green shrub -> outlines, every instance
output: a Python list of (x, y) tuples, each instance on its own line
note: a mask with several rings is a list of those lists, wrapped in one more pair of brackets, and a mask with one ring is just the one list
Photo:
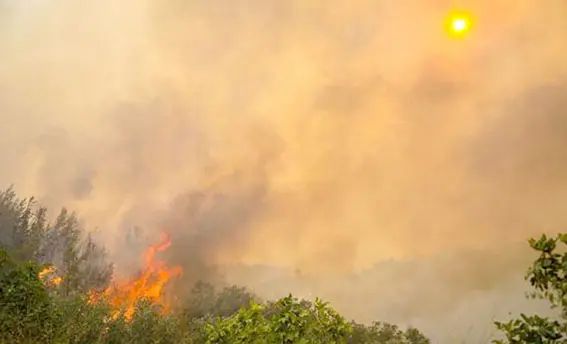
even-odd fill
[(0, 340), (5, 343), (12, 342), (25, 342), (33, 339), (46, 343), (53, 340), (55, 328), (56, 314), (51, 299), (38, 276), (39, 271), (37, 265), (33, 263), (18, 264), (9, 256), (5, 250), (0, 250)]
[(261, 304), (253, 303), (250, 307), (242, 309), (232, 316), (224, 318), (220, 317), (206, 327), (208, 344), (235, 343), (299, 343), (304, 344), (327, 343), (346, 343), (352, 329), (350, 325), (337, 313), (326, 304), (317, 299), (314, 304), (301, 302), (290, 295), (277, 301), (267, 307)]

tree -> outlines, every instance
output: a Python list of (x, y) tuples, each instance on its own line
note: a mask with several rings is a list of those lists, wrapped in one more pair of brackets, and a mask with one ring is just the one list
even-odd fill
[(353, 332), (348, 341), (349, 344), (429, 344), (430, 342), (421, 332), (414, 328), (410, 328), (404, 331), (402, 330), (396, 325), (379, 322), (373, 322), (371, 326), (366, 326), (352, 322)]
[(215, 287), (211, 284), (200, 281), (193, 286), (185, 306), (184, 315), (189, 319), (196, 318), (200, 318), (204, 317), (208, 315), (212, 315), (213, 311), (216, 301), (216, 292)]
[(496, 327), (505, 335), (505, 340), (494, 340), (495, 344), (512, 343), (510, 344), (531, 343), (549, 344), (556, 343), (567, 343), (567, 253), (565, 249), (567, 245), (567, 234), (560, 234), (553, 238), (543, 235), (537, 240), (533, 238), (529, 240), (529, 246), (540, 254), (529, 269), (525, 277), (536, 291), (528, 295), (532, 298), (538, 298), (548, 300), (552, 308), (561, 310), (558, 319), (552, 319), (536, 315), (528, 316), (521, 313), (520, 318), (511, 320), (507, 323), (495, 322)]
[(78, 293), (84, 293), (91, 290), (98, 290), (105, 289), (111, 281), (114, 270), (114, 265), (109, 262), (107, 252), (104, 246), (96, 243), (92, 238), (89, 233), (80, 243), (78, 252), (79, 254), (75, 269), (76, 280), (75, 288)]
[(256, 297), (245, 288), (236, 286), (232, 286), (228, 287), (225, 287), (221, 292), (217, 293), (212, 315), (227, 316), (234, 315), (239, 309), (249, 307), (253, 301), (259, 301), (257, 297)]
[(64, 294), (69, 294), (73, 291), (78, 290), (80, 285), (79, 266), (80, 262), (79, 257), (79, 247), (81, 232), (81, 228), (78, 219), (74, 213), (69, 213), (67, 209), (63, 208), (56, 220), (53, 231), (56, 233), (56, 244), (53, 246), (58, 248), (59, 257), (55, 260), (65, 276), (62, 286)]
[(217, 316), (227, 317), (232, 315), (242, 308), (249, 307), (253, 301), (259, 301), (261, 300), (245, 288), (236, 286), (230, 286), (224, 287), (219, 293), (212, 284), (199, 281), (193, 287), (185, 303), (184, 314), (188, 319), (202, 318), (208, 316), (216, 317)]
[(112, 272), (112, 265), (107, 262), (107, 256), (104, 248), (96, 244), (92, 238), (83, 227), (77, 215), (63, 208), (53, 223), (49, 223), (46, 217), (47, 209), (38, 205), (34, 198), (19, 199), (12, 187), (0, 192), (0, 247), (6, 250), (17, 261), (33, 261), (39, 264), (54, 264), (65, 277), (61, 291), (66, 294), (85, 292), (93, 288), (103, 288), (108, 285)]
[(11, 186), (10, 188), (0, 191), (0, 246), (9, 251), (14, 259), (22, 261), (26, 261), (30, 260), (41, 261), (41, 246), (45, 238), (46, 230), (46, 208), (37, 206), (35, 198), (19, 199)]
[[(164, 315), (160, 307), (148, 300), (138, 300), (133, 318), (128, 320), (104, 300), (93, 303), (89, 298), (89, 290), (106, 288), (112, 275), (112, 265), (108, 263), (106, 252), (84, 228), (77, 215), (63, 208), (53, 222), (46, 220), (47, 209), (38, 205), (33, 198), (22, 199), (10, 188), (0, 192), (0, 343), (105, 344), (163, 343), (212, 344), (233, 343), (292, 344), (428, 344), (428, 340), (415, 329), (403, 331), (392, 325), (375, 322), (371, 327), (348, 322), (326, 303), (317, 299), (313, 302), (296, 299), (290, 295), (274, 302), (263, 303), (247, 289), (236, 286), (227, 286), (217, 291), (213, 285), (201, 282), (194, 286), (184, 307), (175, 308), (173, 313)], [(40, 277), (40, 271), (48, 267), (51, 274)]]

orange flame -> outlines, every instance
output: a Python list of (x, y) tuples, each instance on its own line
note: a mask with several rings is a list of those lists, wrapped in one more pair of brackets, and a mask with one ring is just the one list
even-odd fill
[(48, 266), (41, 270), (38, 275), (39, 275), (40, 280), (47, 286), (57, 286), (62, 282), (63, 278), (54, 274), (58, 271), (57, 270), (55, 266)]
[(170, 239), (167, 235), (163, 234), (161, 240), (157, 244), (149, 246), (144, 255), (144, 266), (138, 277), (125, 280), (114, 280), (110, 287), (103, 291), (102, 294), (90, 291), (89, 302), (93, 303), (105, 298), (115, 310), (113, 317), (115, 318), (123, 312), (126, 321), (130, 321), (134, 314), (136, 302), (142, 299), (146, 299), (153, 303), (161, 306), (164, 313), (169, 313), (170, 306), (162, 294), (163, 288), (171, 278), (180, 276), (183, 270), (179, 267), (168, 268), (163, 261), (156, 260), (156, 254), (167, 249), (171, 243)]

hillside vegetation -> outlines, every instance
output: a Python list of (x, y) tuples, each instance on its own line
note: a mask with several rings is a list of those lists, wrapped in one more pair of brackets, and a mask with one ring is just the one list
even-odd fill
[[(83, 228), (76, 215), (63, 209), (53, 222), (48, 221), (46, 209), (40, 206), (32, 199), (20, 199), (11, 188), (0, 192), (0, 343), (75, 343), (79, 344), (112, 343), (259, 343), (312, 343), (425, 344), (430, 342), (417, 328), (402, 329), (395, 325), (377, 321), (367, 326), (344, 318), (327, 303), (318, 299), (312, 301), (299, 299), (290, 295), (275, 301), (263, 301), (244, 288), (233, 286), (216, 287), (203, 281), (191, 286), (191, 293), (171, 306), (160, 302), (162, 285), (149, 287), (146, 293), (134, 293), (133, 307), (112, 297), (113, 268), (103, 247), (99, 246)], [(529, 245), (541, 254), (528, 270), (527, 278), (535, 290), (531, 296), (547, 299), (552, 306), (562, 310), (560, 319), (553, 319), (521, 314), (517, 319), (505, 323), (497, 322), (495, 326), (501, 333), (502, 339), (494, 343), (567, 343), (567, 257), (558, 246), (567, 244), (567, 234), (551, 238), (530, 239)], [(140, 284), (126, 284), (126, 289), (140, 291)], [(158, 275), (167, 270), (157, 270)]]

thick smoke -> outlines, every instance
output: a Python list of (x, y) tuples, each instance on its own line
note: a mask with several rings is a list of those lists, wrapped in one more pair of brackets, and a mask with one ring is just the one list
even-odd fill
[[(11, 1), (0, 1), (0, 183), (14, 183), (21, 193), (39, 195), (46, 204), (76, 208), (89, 225), (98, 229), (117, 262), (133, 260), (139, 250), (124, 245), (125, 233), (139, 225), (150, 240), (165, 230), (174, 238), (169, 259), (184, 266), (193, 279), (209, 274), (213, 265), (261, 264), (294, 267), (302, 277), (359, 271), (387, 259), (425, 259), (446, 252), (503, 248), (540, 232), (563, 230), (567, 222), (562, 200), (567, 188), (567, 164), (563, 154), (567, 148), (567, 4), (563, 0), (451, 1), (369, 1), (184, 0)], [(458, 299), (450, 290), (482, 290), (514, 268), (520, 273), (527, 259), (512, 249), (511, 256), (488, 272), (479, 267), (488, 265), (468, 256), (439, 263), (437, 277), (416, 279), (425, 290), (442, 290)], [(476, 26), (467, 39), (456, 42), (441, 30), (445, 14), (457, 5), (467, 7), (476, 17)], [(418, 299), (407, 301), (413, 310), (421, 307)], [(389, 283), (414, 277), (401, 274)], [(455, 269), (468, 278), (453, 279)]]

